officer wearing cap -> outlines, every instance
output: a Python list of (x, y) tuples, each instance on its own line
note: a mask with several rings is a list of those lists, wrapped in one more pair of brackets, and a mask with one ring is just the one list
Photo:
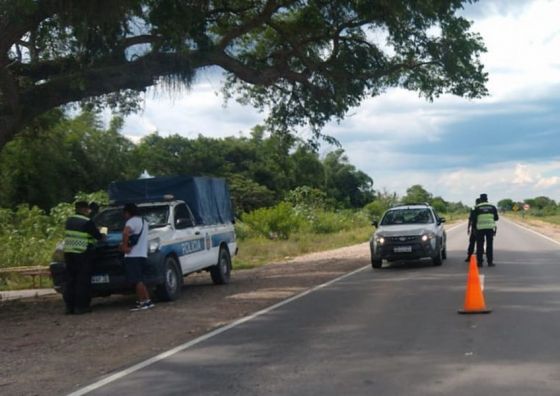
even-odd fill
[(496, 226), (496, 222), (499, 218), (497, 208), (488, 202), (487, 194), (480, 194), (480, 203), (474, 207), (474, 215), (476, 234), (477, 256), (478, 266), (482, 266), (484, 250), (484, 243), (486, 240), (486, 255), (488, 263), (488, 266), (494, 266), (493, 259), (493, 239)]
[(91, 312), (90, 306), (91, 296), (91, 282), (92, 262), (95, 244), (99, 240), (103, 239), (103, 236), (89, 217), (91, 210), (87, 202), (81, 201), (75, 203), (75, 209), (76, 213), (67, 219), (65, 227), (64, 252), (66, 271), (66, 280), (63, 295), (66, 306), (66, 314), (80, 314)]

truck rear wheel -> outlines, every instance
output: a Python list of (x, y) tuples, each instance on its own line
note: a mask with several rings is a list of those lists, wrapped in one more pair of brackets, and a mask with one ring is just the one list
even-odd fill
[(218, 263), (210, 268), (210, 272), (213, 283), (221, 285), (224, 284), (228, 284), (230, 281), (232, 264), (231, 263), (231, 258), (229, 252), (225, 247), (221, 247), (219, 252)]
[(160, 300), (167, 301), (171, 301), (176, 300), (179, 296), (181, 292), (181, 288), (183, 279), (182, 275), (179, 271), (179, 266), (177, 260), (173, 256), (169, 256), (165, 258), (164, 272), (165, 278), (164, 283), (157, 286), (156, 290), (156, 294)]

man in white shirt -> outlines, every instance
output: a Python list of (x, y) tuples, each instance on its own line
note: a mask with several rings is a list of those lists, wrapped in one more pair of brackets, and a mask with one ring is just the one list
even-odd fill
[(147, 266), (148, 246), (148, 224), (140, 215), (138, 207), (131, 203), (124, 206), (123, 211), (126, 222), (123, 232), (123, 240), (121, 248), (125, 254), (124, 262), (127, 278), (130, 283), (134, 284), (138, 298), (137, 305), (131, 310), (146, 310), (154, 307), (149, 295), (149, 293), (144, 283), (144, 274)]

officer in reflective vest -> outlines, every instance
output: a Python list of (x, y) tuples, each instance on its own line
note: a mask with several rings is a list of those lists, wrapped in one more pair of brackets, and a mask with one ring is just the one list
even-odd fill
[(499, 219), (497, 210), (495, 206), (488, 203), (488, 199), (487, 194), (480, 194), (480, 203), (475, 207), (474, 216), (476, 223), (477, 256), (478, 266), (482, 266), (484, 250), (484, 243), (486, 239), (486, 255), (488, 263), (488, 266), (494, 266), (493, 259), (493, 239), (496, 226), (496, 221)]
[(91, 210), (87, 202), (80, 201), (75, 204), (76, 213), (67, 219), (65, 228), (64, 251), (66, 271), (66, 280), (63, 295), (66, 306), (66, 314), (81, 314), (90, 312), (92, 262), (95, 243), (103, 238), (99, 231), (92, 220), (88, 216)]

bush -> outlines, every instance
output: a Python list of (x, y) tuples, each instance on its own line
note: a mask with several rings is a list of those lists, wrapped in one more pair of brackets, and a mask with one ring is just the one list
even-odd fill
[(257, 234), (269, 239), (288, 239), (290, 235), (300, 229), (302, 222), (301, 218), (288, 203), (282, 202), (275, 206), (270, 208), (264, 208), (258, 209), (250, 213), (242, 215), (242, 221), (248, 226)]
[(4, 209), (0, 209), (0, 244), (2, 248), (0, 251), (0, 267), (44, 265), (48, 263), (52, 253), (61, 233), (57, 224), (53, 222), (53, 219), (40, 209), (36, 207), (30, 207), (26, 205), (20, 205), (14, 210)]
[[(64, 238), (64, 224), (68, 216), (74, 213), (74, 205), (70, 203), (62, 203), (52, 208), (49, 214), (35, 206), (20, 205), (14, 209), (0, 209), (0, 258), (0, 267), (48, 265), (57, 243)], [(107, 195), (104, 191), (90, 194), (80, 193), (75, 196), (76, 201), (83, 200), (90, 202), (95, 201), (102, 205), (106, 205), (108, 201)]]
[(370, 218), (380, 218), (383, 214), (389, 207), (388, 203), (384, 201), (380, 200), (375, 200), (364, 207), (365, 210), (368, 214)]

